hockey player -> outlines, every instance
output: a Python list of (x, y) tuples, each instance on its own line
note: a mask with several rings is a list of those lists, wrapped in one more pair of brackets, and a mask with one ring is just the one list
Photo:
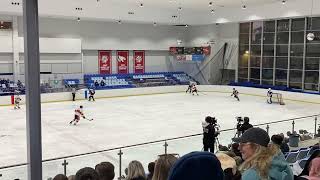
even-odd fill
[(189, 84), (187, 89), (186, 92), (187, 94), (188, 90), (190, 94), (192, 89), (193, 83), (189, 82), (191, 83)]
[(73, 120), (69, 122), (71, 123), (68, 124), (72, 125), (71, 124), (74, 123), (73, 125), (75, 125), (80, 121), (80, 117), (83, 117), (85, 120), (85, 117), (83, 111), (83, 107), (81, 104), (80, 107), (75, 110), (75, 115)]
[(14, 109), (20, 109), (20, 105), (21, 99), (19, 96), (20, 95), (16, 95), (14, 99)]
[(195, 92), (198, 96), (199, 95), (198, 92), (197, 88), (195, 84), (193, 84), (191, 91), (193, 96)]
[(272, 97), (273, 93), (271, 89), (272, 88), (269, 88), (267, 94), (267, 98), (268, 96), (267, 102), (270, 104), (272, 104)]
[(238, 96), (239, 92), (234, 88), (233, 89), (233, 93), (230, 95), (235, 97), (233, 98), (235, 98), (239, 101), (240, 101)]
[(94, 102), (95, 101), (94, 96), (95, 92), (94, 89), (89, 89), (89, 99), (87, 100), (91, 101), (91, 98)]

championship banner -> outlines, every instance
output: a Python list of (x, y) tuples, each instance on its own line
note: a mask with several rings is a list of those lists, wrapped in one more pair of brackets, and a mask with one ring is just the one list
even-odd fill
[(144, 73), (145, 71), (145, 51), (134, 51), (133, 59), (134, 63), (134, 73)]
[(129, 51), (117, 51), (117, 70), (118, 74), (128, 74), (129, 69), (128, 64), (129, 60), (128, 62), (129, 56)]
[(111, 51), (98, 51), (98, 55), (99, 67), (99, 73), (102, 74), (111, 74)]

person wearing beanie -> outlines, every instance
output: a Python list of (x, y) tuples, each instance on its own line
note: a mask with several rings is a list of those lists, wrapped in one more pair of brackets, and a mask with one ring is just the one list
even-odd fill
[(242, 155), (244, 161), (240, 168), (242, 172), (242, 179), (247, 180), (277, 179), (278, 180), (293, 180), (293, 174), (291, 169), (289, 165), (284, 161), (280, 158), (278, 158), (278, 152), (273, 150), (269, 145), (270, 139), (268, 133), (264, 130), (260, 128), (251, 128), (245, 132), (240, 138), (236, 138), (235, 141), (240, 144), (239, 148)]
[(277, 144), (279, 147), (282, 153), (284, 154), (288, 152), (289, 152), (290, 149), (289, 148), (288, 144), (284, 142), (284, 137), (280, 135), (273, 135), (271, 138), (271, 142), (272, 140), (273, 144)]
[(223, 180), (224, 178), (223, 170), (222, 170), (220, 162), (214, 154), (209, 152), (192, 152), (190, 153), (185, 155), (178, 159), (171, 169), (169, 175), (168, 180)]

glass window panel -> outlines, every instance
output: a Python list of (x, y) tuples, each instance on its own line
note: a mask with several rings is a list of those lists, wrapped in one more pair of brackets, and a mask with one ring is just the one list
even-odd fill
[(305, 71), (305, 83), (309, 83), (318, 84), (319, 82), (319, 71)]
[(276, 81), (285, 81), (286, 83), (287, 79), (287, 70), (282, 70), (276, 69), (276, 79), (275, 77)]
[(291, 22), (292, 26), (291, 31), (304, 31), (305, 27), (304, 29), (305, 25), (305, 18), (300, 18), (298, 19), (292, 19), (292, 24)]
[(289, 85), (290, 88), (297, 89), (302, 89), (302, 83), (294, 82), (290, 82)]
[(274, 45), (264, 45), (263, 48), (263, 56), (274, 56)]
[(303, 44), (304, 43), (305, 35), (304, 37), (304, 32), (292, 32), (291, 35), (291, 42), (292, 44), (301, 43)]
[(276, 48), (276, 55), (279, 56), (288, 56), (288, 45), (277, 45)]
[(305, 83), (304, 88), (305, 90), (318, 91), (318, 86), (320, 85), (316, 84), (309, 84)]
[(304, 45), (291, 45), (291, 51), (290, 49), (291, 55), (292, 56), (303, 56)]
[(260, 80), (256, 79), (250, 79), (250, 83), (251, 82), (255, 84), (260, 84)]
[(298, 70), (290, 70), (290, 82), (301, 82), (302, 84), (302, 71)]
[(273, 78), (273, 69), (263, 69), (262, 72), (262, 79), (268, 80), (272, 80)]
[(264, 36), (263, 40), (265, 41), (262, 43), (267, 44), (272, 44), (273, 46), (274, 43), (275, 33), (264, 33), (263, 37)]
[(273, 20), (271, 21), (265, 21), (264, 24), (264, 32), (275, 32), (275, 21)]
[(239, 40), (240, 42), (238, 43), (243, 44), (249, 44), (249, 34), (240, 34)]
[(319, 70), (319, 62), (320, 58), (306, 58), (305, 66), (305, 70)]
[(240, 33), (249, 33), (250, 25), (250, 23), (240, 23)]
[(251, 45), (251, 56), (261, 56), (261, 45)]
[(248, 55), (249, 51), (249, 45), (240, 45), (239, 50), (239, 55), (246, 55), (244, 54)]
[(262, 84), (265, 85), (273, 85), (273, 81), (263, 80), (262, 79)]
[(260, 33), (261, 34), (255, 33), (253, 33), (251, 37), (251, 44), (261, 44), (261, 38), (262, 34)]
[(314, 33), (315, 38), (311, 41), (307, 40), (306, 41), (307, 44), (318, 44), (316, 43), (320, 44), (320, 31), (307, 31), (307, 34), (311, 32)]
[(262, 28), (263, 22), (262, 22), (256, 21), (258, 22), (253, 22), (252, 24), (252, 28), (251, 35), (252, 33), (251, 39), (251, 43), (254, 44), (261, 44), (261, 42)]
[(244, 56), (239, 56), (239, 67), (248, 67), (248, 62), (249, 56), (247, 55), (242, 55)]
[(275, 85), (278, 86), (287, 86), (287, 82), (285, 81), (275, 81)]
[(251, 56), (250, 59), (250, 67), (256, 67), (260, 68), (261, 57), (259, 56)]
[(287, 69), (288, 67), (288, 58), (286, 57), (277, 57), (276, 60), (276, 68), (279, 69)]
[(239, 68), (239, 75), (238, 73), (239, 77), (243, 78), (247, 78), (248, 76), (248, 68)]
[(320, 57), (320, 44), (307, 44), (306, 51), (306, 57)]
[(301, 57), (291, 57), (290, 62), (290, 69), (303, 69), (303, 58)]
[(278, 20), (277, 23), (277, 30), (278, 32), (285, 31), (289, 31), (289, 19), (284, 19), (286, 20)]
[(277, 44), (288, 44), (289, 40), (289, 33), (287, 32), (280, 32), (278, 33), (277, 34)]
[(250, 80), (251, 78), (254, 79), (260, 79), (260, 68), (251, 68), (250, 71)]
[(312, 27), (311, 24), (311, 18), (308, 18), (307, 23), (308, 21), (307, 25), (308, 23), (307, 28), (309, 30), (320, 30), (320, 17), (313, 17), (312, 20)]
[(274, 60), (274, 58), (272, 57), (263, 57), (262, 62), (262, 67), (265, 68), (273, 68)]
[(246, 78), (238, 78), (238, 82), (248, 82), (248, 79)]

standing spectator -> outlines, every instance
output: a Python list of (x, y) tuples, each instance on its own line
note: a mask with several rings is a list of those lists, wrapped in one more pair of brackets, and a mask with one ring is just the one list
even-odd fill
[(270, 139), (268, 134), (265, 130), (258, 128), (250, 128), (239, 138), (235, 140), (240, 143), (239, 149), (241, 153), (244, 160), (243, 164), (241, 165), (240, 170), (243, 171), (242, 175), (242, 179), (247, 180), (255, 180), (266, 179), (289, 180), (293, 180), (293, 175), (292, 170), (286, 162), (281, 160), (275, 152), (268, 146)]
[(86, 168), (83, 168), (77, 171), (76, 175), (75, 176), (75, 180), (99, 180), (99, 177), (97, 173), (94, 169), (89, 167), (84, 167)]
[(223, 180), (224, 177), (220, 162), (214, 154), (209, 152), (194, 152), (187, 154), (178, 159), (178, 160), (171, 169), (169, 175), (168, 180)]
[(217, 122), (215, 118), (213, 117), (208, 116), (205, 118), (205, 122), (202, 122), (203, 132), (203, 147), (204, 151), (206, 151), (210, 150), (210, 152), (214, 153), (214, 149), (216, 137), (218, 136), (218, 132), (216, 132), (216, 128), (215, 127)]
[(131, 161), (128, 166), (128, 173), (127, 180), (146, 180), (146, 177), (144, 169), (142, 165), (139, 161)]
[(174, 163), (176, 162), (178, 158), (177, 158), (172, 154), (163, 154), (165, 155), (160, 155), (156, 162), (155, 166), (154, 173), (152, 180), (167, 180), (168, 178), (169, 172)]
[(72, 91), (72, 101), (75, 101), (76, 94), (76, 90), (73, 86)]
[(148, 164), (148, 168), (149, 174), (147, 176), (147, 180), (152, 180), (153, 174), (154, 174), (155, 162), (151, 162)]
[(102, 162), (98, 164), (95, 167), (95, 169), (99, 176), (99, 180), (113, 180), (115, 176), (114, 167), (114, 165), (112, 163), (108, 162)]
[(56, 175), (53, 179), (54, 180), (68, 180), (67, 176), (66, 176), (62, 174), (60, 174)]

